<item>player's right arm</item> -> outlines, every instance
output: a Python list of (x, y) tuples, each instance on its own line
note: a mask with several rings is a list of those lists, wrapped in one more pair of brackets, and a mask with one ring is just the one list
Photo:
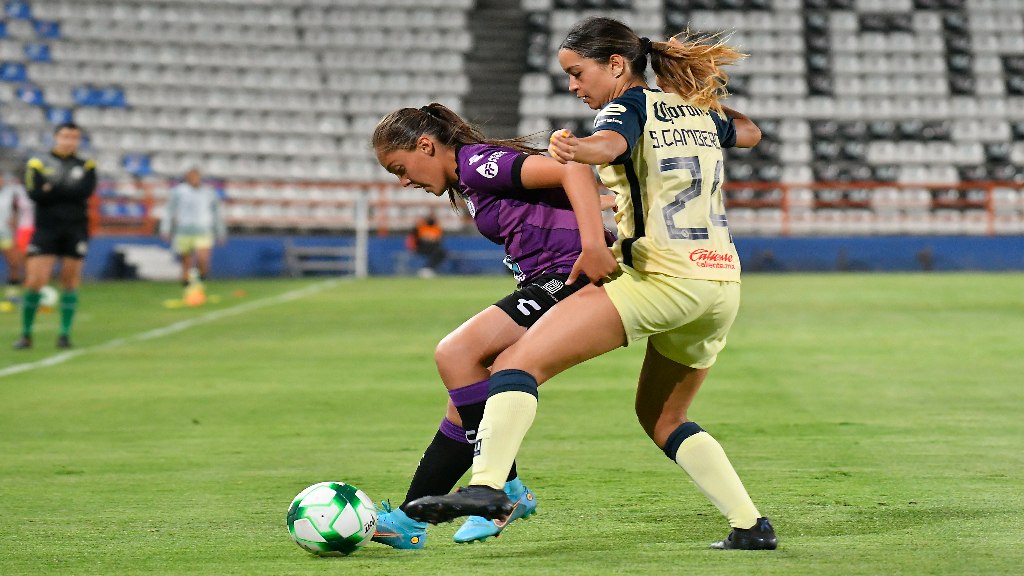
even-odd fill
[(46, 193), (50, 191), (50, 186), (44, 174), (45, 169), (45, 165), (39, 158), (33, 157), (28, 160), (26, 167), (25, 185), (27, 194), (32, 201), (39, 203), (46, 204), (49, 199)]
[(572, 161), (590, 165), (601, 165), (610, 163), (627, 151), (628, 145), (625, 138), (616, 132), (603, 130), (583, 138), (578, 138), (569, 129), (564, 129), (553, 134), (550, 141), (549, 152), (551, 156), (560, 162)]
[(168, 240), (171, 234), (173, 223), (177, 210), (178, 187), (173, 187), (169, 192), (165, 208), (164, 215), (160, 222), (159, 229), (159, 234), (163, 239)]
[(595, 118), (593, 135), (578, 139), (570, 130), (560, 130), (551, 135), (548, 152), (559, 162), (573, 161), (591, 165), (603, 165), (626, 161), (640, 137), (646, 117), (646, 97), (643, 91), (630, 90), (604, 107)]

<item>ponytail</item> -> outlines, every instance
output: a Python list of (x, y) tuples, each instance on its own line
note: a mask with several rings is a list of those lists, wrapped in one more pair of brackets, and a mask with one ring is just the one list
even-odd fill
[(659, 85), (667, 91), (678, 94), (700, 108), (713, 110), (723, 115), (721, 101), (728, 96), (727, 84), (729, 75), (721, 67), (734, 64), (747, 56), (723, 42), (719, 34), (697, 35), (685, 31), (664, 42), (653, 42), (651, 46), (651, 66), (659, 80)]

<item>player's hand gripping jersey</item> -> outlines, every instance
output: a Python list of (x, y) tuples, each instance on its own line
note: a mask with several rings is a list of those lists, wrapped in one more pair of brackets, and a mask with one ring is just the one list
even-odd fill
[(600, 166), (598, 172), (604, 184), (616, 192), (618, 239), (613, 249), (623, 263), (640, 271), (670, 275), (675, 277), (727, 281), (740, 281), (740, 263), (728, 228), (721, 186), (724, 178), (722, 149), (735, 146), (736, 134), (732, 120), (690, 105), (679, 95), (636, 87), (606, 105), (595, 118), (594, 131), (610, 130), (621, 134), (627, 140), (628, 150), (610, 164)]

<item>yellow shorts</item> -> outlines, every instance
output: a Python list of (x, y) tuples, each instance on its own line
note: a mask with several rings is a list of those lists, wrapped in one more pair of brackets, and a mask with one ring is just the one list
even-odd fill
[(6, 251), (14, 247), (14, 240), (13, 235), (5, 231), (0, 231), (0, 251)]
[(726, 338), (738, 311), (740, 300), (740, 283), (680, 278), (657, 274), (643, 273), (622, 264), (621, 274), (604, 284), (605, 290), (619, 314), (624, 326), (628, 345), (647, 337), (660, 354), (680, 364), (700, 369), (712, 366), (726, 343)]
[(208, 234), (203, 235), (177, 235), (173, 238), (172, 245), (172, 250), (178, 254), (187, 254), (195, 250), (208, 249), (212, 248), (214, 241), (213, 235)]

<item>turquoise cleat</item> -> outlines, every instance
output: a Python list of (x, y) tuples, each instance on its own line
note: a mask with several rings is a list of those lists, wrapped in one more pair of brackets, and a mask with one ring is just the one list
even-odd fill
[(378, 511), (376, 531), (371, 540), (398, 549), (420, 549), (425, 546), (427, 523), (413, 520), (407, 516), (405, 512), (400, 509), (392, 509), (389, 501), (383, 501)]
[(504, 491), (514, 503), (513, 511), (505, 521), (497, 520), (489, 520), (480, 516), (470, 516), (456, 533), (453, 538), (456, 543), (468, 543), (478, 541), (483, 541), (490, 537), (497, 537), (508, 524), (517, 519), (528, 517), (536, 512), (537, 504), (534, 493), (527, 488), (519, 478), (506, 482)]

